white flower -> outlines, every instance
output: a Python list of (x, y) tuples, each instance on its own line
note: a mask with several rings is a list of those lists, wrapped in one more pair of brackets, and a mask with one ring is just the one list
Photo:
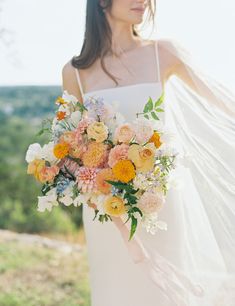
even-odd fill
[(167, 230), (167, 225), (164, 221), (158, 220), (158, 215), (157, 213), (155, 214), (145, 214), (142, 219), (142, 225), (146, 230), (146, 231), (151, 233), (152, 235), (156, 234), (156, 233), (159, 229), (162, 230)]
[(102, 194), (97, 195), (93, 194), (91, 198), (91, 202), (96, 204), (100, 214), (105, 214), (104, 205), (106, 199), (109, 198), (110, 195), (106, 195)]
[(71, 124), (76, 127), (77, 127), (77, 126), (81, 119), (81, 112), (79, 111), (75, 111), (74, 113), (73, 111), (70, 117)]
[(64, 205), (69, 206), (74, 203), (73, 194), (73, 188), (75, 184), (74, 180), (73, 182), (72, 180), (67, 187), (63, 192), (59, 199)]
[(52, 164), (55, 164), (58, 160), (55, 156), (53, 152), (54, 146), (54, 142), (48, 142), (50, 143), (46, 144), (42, 147), (42, 151), (41, 154), (42, 158), (46, 160)]
[(125, 118), (124, 117), (121, 113), (117, 112), (118, 113), (115, 113), (114, 117), (109, 118), (109, 120), (104, 124), (106, 124), (108, 128), (111, 133), (112, 134), (113, 134), (116, 128), (121, 125), (125, 122)]
[(147, 179), (146, 180), (146, 175), (141, 173), (138, 173), (134, 179), (133, 182), (134, 188), (136, 189), (140, 188), (138, 189), (146, 190), (150, 185)]
[(79, 100), (73, 95), (71, 95), (66, 91), (68, 90), (64, 90), (63, 93), (62, 97), (65, 101), (66, 102), (70, 103), (69, 102), (75, 103)]
[(27, 149), (25, 160), (29, 163), (36, 159), (43, 159), (53, 164), (56, 163), (57, 160), (53, 153), (54, 143), (55, 142), (48, 142), (50, 143), (46, 144), (42, 147), (41, 146), (39, 143), (36, 143), (29, 145), (28, 150)]
[(39, 143), (36, 143), (29, 145), (28, 150), (27, 149), (25, 160), (29, 163), (36, 159), (41, 159), (42, 157), (42, 149), (40, 144)]
[(66, 114), (66, 117), (70, 115), (71, 111), (69, 104), (61, 104), (58, 109), (58, 111), (63, 112), (67, 113)]
[(140, 143), (147, 142), (152, 135), (154, 131), (153, 129), (153, 125), (151, 121), (145, 118), (138, 118), (134, 120), (132, 125), (136, 135), (136, 141)]
[(88, 193), (84, 194), (80, 194), (74, 199), (73, 203), (75, 207), (79, 206), (83, 204), (86, 204), (90, 197), (90, 194)]
[(176, 141), (176, 137), (175, 133), (172, 132), (168, 130), (164, 129), (165, 130), (161, 131), (162, 135), (161, 133), (161, 141), (163, 144), (167, 144), (171, 145)]
[(38, 206), (37, 210), (41, 212), (44, 212), (46, 210), (51, 211), (53, 206), (58, 206), (59, 204), (57, 200), (56, 188), (54, 188), (47, 192), (45, 196), (38, 196)]
[(72, 197), (72, 194), (67, 194), (61, 197), (60, 198), (60, 202), (62, 202), (65, 206), (69, 206), (74, 203), (72, 202), (74, 201)]
[(51, 128), (53, 132), (56, 130), (58, 122), (57, 117), (54, 117), (52, 123)]
[(118, 111), (119, 105), (119, 101), (114, 100), (104, 105), (105, 108), (102, 114), (101, 119), (108, 127), (111, 133), (114, 133), (114, 131), (117, 127), (125, 122), (125, 117)]
[(158, 150), (156, 150), (156, 156), (170, 156), (177, 155), (178, 153), (178, 152), (175, 147), (170, 146), (167, 144), (162, 144)]
[(169, 175), (168, 179), (167, 184), (168, 189), (172, 188), (174, 189), (181, 190), (183, 188), (184, 184), (184, 183), (183, 179), (181, 175), (176, 172), (178, 171), (171, 171), (173, 172)]

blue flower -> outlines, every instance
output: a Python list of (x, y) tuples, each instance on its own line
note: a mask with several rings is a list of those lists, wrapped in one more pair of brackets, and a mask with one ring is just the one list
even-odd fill
[(112, 195), (117, 195), (119, 193), (119, 189), (112, 185), (111, 190)]
[(62, 177), (62, 179), (61, 177), (57, 183), (56, 190), (57, 194), (59, 194), (63, 193), (63, 191), (67, 188), (70, 183), (70, 179), (68, 178), (66, 178)]
[(88, 112), (89, 116), (93, 117), (102, 116), (104, 114), (105, 106), (104, 102), (104, 98), (100, 97), (95, 98), (89, 97), (84, 101), (84, 105), (88, 110)]

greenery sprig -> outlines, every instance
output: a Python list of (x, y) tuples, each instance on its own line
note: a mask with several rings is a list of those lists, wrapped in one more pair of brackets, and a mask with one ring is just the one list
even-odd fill
[(150, 97), (145, 105), (142, 113), (136, 113), (137, 119), (139, 115), (143, 115), (146, 119), (150, 119), (150, 117), (155, 120), (160, 120), (158, 116), (159, 111), (160, 112), (164, 112), (164, 109), (160, 108), (162, 107), (158, 107), (163, 103), (165, 97), (165, 93), (163, 89), (161, 96), (154, 102), (151, 97)]
[(115, 181), (107, 180), (105, 181), (112, 185), (120, 191), (122, 191), (124, 194), (123, 198), (128, 202), (124, 205), (129, 206), (127, 213), (128, 215), (127, 221), (126, 219), (125, 223), (127, 223), (131, 218), (131, 228), (130, 233), (129, 240), (131, 240), (135, 232), (136, 232), (138, 221), (135, 215), (136, 212), (143, 216), (143, 215), (140, 209), (136, 206), (137, 202), (137, 198), (135, 195), (139, 190), (140, 189), (136, 189), (130, 184), (124, 183), (119, 181)]

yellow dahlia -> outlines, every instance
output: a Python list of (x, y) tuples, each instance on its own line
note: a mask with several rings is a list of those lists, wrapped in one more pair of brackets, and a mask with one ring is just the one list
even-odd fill
[(135, 169), (133, 163), (129, 160), (120, 160), (114, 165), (112, 169), (114, 176), (116, 179), (121, 181), (122, 182), (127, 183), (132, 180), (135, 176)]
[(113, 216), (117, 217), (126, 213), (126, 210), (123, 199), (119, 197), (115, 196), (110, 196), (109, 199), (108, 197), (104, 203), (104, 209), (105, 213), (110, 215)]

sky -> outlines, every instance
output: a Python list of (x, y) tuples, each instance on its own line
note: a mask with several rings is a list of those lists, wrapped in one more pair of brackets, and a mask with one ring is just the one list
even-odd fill
[[(61, 85), (61, 72), (64, 65), (73, 56), (79, 54), (83, 42), (85, 15), (86, 0), (42, 0), (38, 1), (26, 0), (0, 0), (2, 11), (0, 15), (0, 30), (3, 25), (10, 33), (5, 37), (8, 42), (8, 47), (0, 42), (0, 85)], [(234, 38), (235, 20), (235, 0), (157, 0), (157, 11), (154, 31), (152, 35), (148, 36), (150, 29), (146, 29), (141, 36), (147, 39), (154, 39), (167, 37), (176, 39), (180, 42), (192, 53), (195, 58), (207, 71), (226, 84), (235, 89), (235, 42)]]

